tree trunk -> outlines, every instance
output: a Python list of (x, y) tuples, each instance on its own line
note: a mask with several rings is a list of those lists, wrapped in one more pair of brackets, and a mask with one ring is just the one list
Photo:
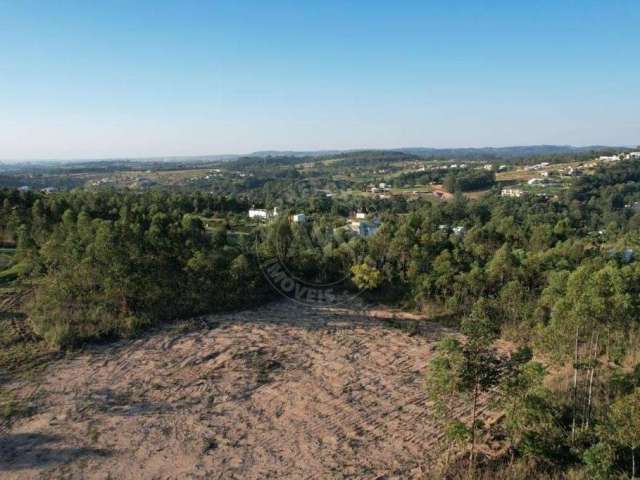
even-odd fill
[(473, 395), (472, 423), (471, 428), (471, 447), (469, 460), (468, 473), (469, 478), (473, 478), (475, 469), (475, 448), (476, 426), (477, 407), (478, 391), (478, 383), (476, 382), (474, 386)]
[(572, 416), (571, 439), (572, 444), (575, 439), (576, 422), (577, 408), (577, 390), (578, 368), (578, 347), (579, 327), (576, 327), (575, 341), (574, 360), (574, 368), (573, 391), (573, 411)]
[(598, 345), (599, 335), (600, 334), (596, 333), (594, 346), (593, 351), (590, 375), (588, 392), (588, 396), (586, 412), (586, 416), (585, 425), (588, 430), (590, 423), (590, 419), (592, 400), (592, 392), (593, 382), (594, 376), (598, 353)]
[[(607, 338), (605, 348), (605, 357), (607, 372), (610, 367), (610, 328), (608, 324), (606, 328), (606, 332)], [(611, 381), (605, 382), (606, 388), (606, 399), (607, 407), (611, 404)]]
[[(448, 471), (450, 463), (451, 451), (453, 442), (448, 436), (447, 441), (447, 450), (445, 468), (445, 473)], [(447, 418), (450, 422), (453, 412), (453, 390), (449, 395), (449, 399), (447, 407)]]
[(635, 459), (635, 448), (632, 448), (631, 450), (632, 462), (632, 474), (631, 478), (633, 479), (636, 478), (635, 474), (636, 470)]
[(577, 409), (582, 413), (582, 417), (581, 428), (584, 430), (586, 427), (586, 420), (588, 405), (588, 395), (589, 385), (591, 374), (591, 367), (592, 355), (594, 339), (594, 332), (592, 331), (587, 347), (587, 364), (583, 367), (585, 371), (586, 375), (584, 382), (585, 393), (581, 408)]

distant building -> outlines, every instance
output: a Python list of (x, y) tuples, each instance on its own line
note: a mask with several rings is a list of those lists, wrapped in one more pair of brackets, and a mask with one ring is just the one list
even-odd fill
[(357, 220), (358, 219), (366, 219), (367, 215), (365, 212), (357, 212), (355, 216)]
[(548, 162), (541, 162), (541, 163), (533, 165), (527, 166), (523, 169), (526, 170), (537, 170), (548, 167), (551, 164)]
[(268, 213), (266, 209), (253, 209), (253, 208), (249, 210), (249, 218), (260, 218), (265, 219), (268, 217)]
[(620, 160), (620, 156), (618, 155), (613, 155), (611, 156), (601, 156), (597, 159), (600, 161), (611, 162), (615, 162)]
[(135, 179), (135, 181), (128, 187), (135, 189), (143, 189), (150, 188), (156, 185), (156, 182), (150, 179), (142, 177)]
[(278, 211), (278, 207), (274, 207), (273, 210), (261, 209), (251, 208), (249, 211), (249, 218), (256, 218), (265, 219), (278, 216), (279, 212)]
[(542, 186), (546, 186), (555, 184), (556, 183), (552, 178), (546, 177), (542, 177), (544, 178), (533, 178), (528, 180), (527, 183), (529, 185), (541, 184)]
[(111, 179), (105, 177), (98, 180), (92, 181), (90, 184), (93, 186), (98, 186), (105, 185), (109, 184), (114, 183)]
[(29, 186), (19, 186), (17, 190), (22, 192), (26, 192), (31, 190), (31, 187)]
[(375, 234), (380, 226), (378, 222), (374, 221), (373, 222), (367, 221), (357, 221), (351, 220), (348, 224), (348, 228), (355, 233), (360, 236), (364, 237), (368, 237)]
[(465, 232), (466, 231), (464, 226), (454, 226), (452, 230), (453, 234), (460, 236), (463, 236)]
[(305, 223), (306, 219), (305, 214), (301, 213), (297, 214), (294, 214), (292, 217), (292, 221), (295, 223)]
[(53, 187), (48, 187), (41, 189), (41, 193), (48, 194), (52, 193), (57, 191), (57, 189)]
[(616, 258), (623, 263), (629, 263), (635, 259), (635, 251), (631, 248), (624, 248), (622, 251), (610, 250), (609, 253), (610, 256)]
[(505, 188), (501, 190), (501, 196), (506, 197), (514, 197), (518, 198), (527, 195), (525, 194), (527, 193), (520, 189), (512, 188)]
[(635, 257), (635, 253), (633, 249), (629, 248), (625, 248), (621, 253), (620, 255), (621, 259), (624, 263), (628, 263), (632, 261)]

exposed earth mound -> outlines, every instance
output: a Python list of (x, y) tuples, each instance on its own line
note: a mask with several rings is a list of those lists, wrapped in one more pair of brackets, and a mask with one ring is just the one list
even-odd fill
[(151, 332), (141, 339), (91, 348), (51, 364), (38, 382), (23, 382), (10, 385), (15, 395), (31, 402), (35, 414), (16, 422), (0, 438), (0, 477), (5, 478), (154, 478), (253, 479), (280, 478), (408, 478), (421, 476), (443, 449), (442, 440), (429, 418), (429, 407), (424, 390), (424, 371), (434, 342), (444, 331), (434, 323), (418, 321), (412, 328), (395, 328), (389, 312), (358, 307), (313, 309), (283, 301), (252, 311), (205, 317)]

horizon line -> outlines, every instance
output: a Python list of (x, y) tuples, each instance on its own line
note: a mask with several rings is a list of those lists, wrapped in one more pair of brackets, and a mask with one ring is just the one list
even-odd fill
[(418, 149), (431, 150), (479, 150), (542, 147), (550, 147), (579, 149), (598, 148), (640, 148), (640, 143), (635, 145), (630, 144), (624, 145), (588, 144), (581, 145), (567, 144), (541, 143), (539, 144), (505, 145), (501, 146), (460, 146), (438, 147), (421, 146), (387, 147), (330, 148), (312, 149), (289, 149), (265, 148), (243, 153), (219, 153), (189, 154), (117, 156), (109, 157), (105, 156), (75, 157), (64, 158), (56, 157), (45, 158), (5, 159), (0, 159), (0, 164), (34, 163), (43, 162), (89, 162), (112, 161), (138, 161), (161, 160), (167, 161), (174, 160), (178, 161), (182, 159), (186, 160), (191, 159), (209, 157), (236, 157), (255, 156), (272, 152), (287, 154), (321, 154), (325, 152), (345, 153), (376, 151), (398, 151)]

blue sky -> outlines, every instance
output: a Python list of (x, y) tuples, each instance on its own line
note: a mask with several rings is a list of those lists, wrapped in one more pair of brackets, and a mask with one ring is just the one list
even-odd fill
[(386, 148), (406, 146), (497, 146), (546, 143), (640, 145), (640, 2), (636, 0), (462, 1), (229, 1), (60, 1), (0, 0), (0, 159), (53, 158), (90, 158), (249, 152), (261, 149)]

